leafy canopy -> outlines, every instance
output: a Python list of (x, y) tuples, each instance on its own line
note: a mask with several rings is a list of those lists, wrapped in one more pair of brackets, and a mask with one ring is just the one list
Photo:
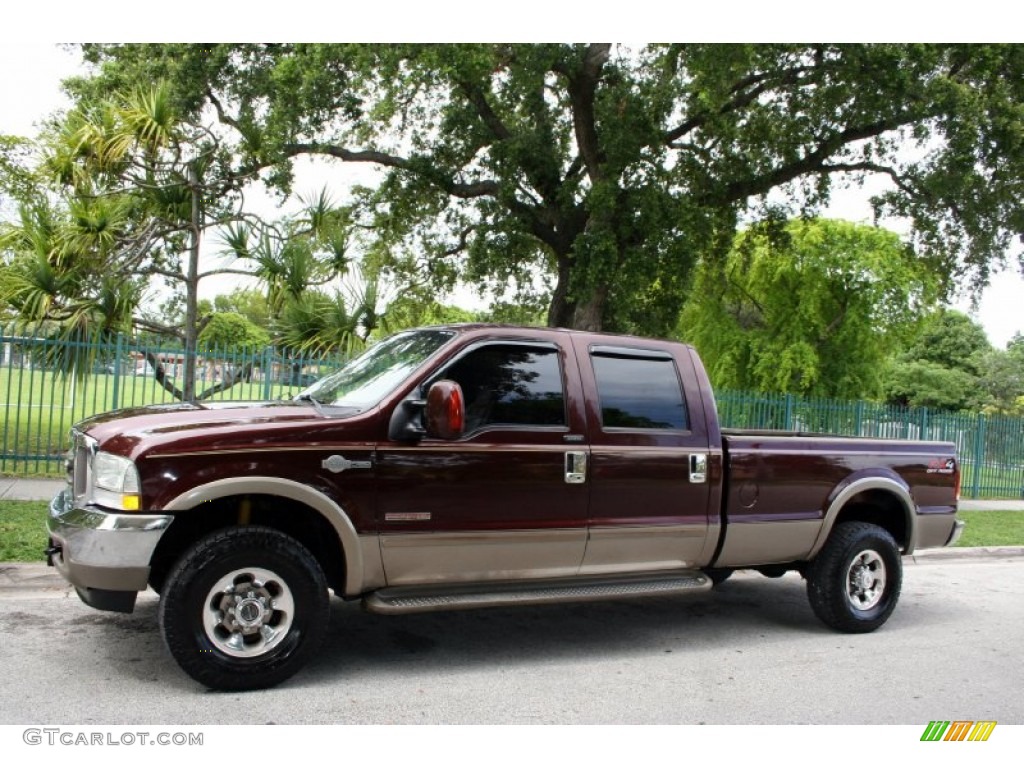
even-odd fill
[(719, 387), (841, 398), (872, 397), (881, 391), (880, 371), (893, 346), (910, 337), (924, 311), (932, 304), (936, 290), (935, 279), (896, 234), (885, 230), (834, 220), (797, 220), (781, 226), (771, 222), (752, 227), (739, 235), (725, 260), (706, 259), (698, 266), (693, 293), (682, 314), (678, 334), (696, 345), (715, 384)]
[(1004, 351), (993, 348), (981, 326), (962, 312), (942, 310), (930, 316), (911, 344), (893, 360), (886, 374), (885, 393), (888, 400), (896, 404), (947, 410), (981, 410), (996, 414), (1024, 415), (1024, 338), (1018, 333)]
[(175, 108), (192, 117), (212, 109), (237, 136), (231, 148), (242, 167), (260, 169), (264, 179), (287, 191), (295, 158), (310, 156), (376, 166), (384, 172), (379, 187), (358, 190), (354, 212), (398, 269), (426, 275), (441, 289), (457, 278), (512, 291), (513, 301), (536, 292), (536, 275), (545, 278), (549, 324), (662, 333), (673, 328), (698, 258), (725, 255), (741, 222), (762, 219), (771, 205), (787, 216), (820, 210), (837, 186), (880, 175), (892, 184), (875, 202), (878, 211), (907, 217), (917, 257), (945, 279), (985, 283), (992, 264), (1004, 261), (1024, 227), (1024, 47), (1017, 45), (662, 45), (634, 48), (608, 44), (369, 45), (365, 44), (181, 45), (84, 45), (96, 74), (69, 84), (81, 99), (167, 78)]

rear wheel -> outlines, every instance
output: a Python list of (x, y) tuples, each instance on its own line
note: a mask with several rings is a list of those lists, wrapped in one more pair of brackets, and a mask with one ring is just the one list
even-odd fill
[(837, 525), (822, 550), (807, 570), (808, 596), (812, 609), (819, 619), (832, 628), (849, 633), (861, 633), (873, 631), (885, 623), (897, 604), (902, 584), (902, 566), (899, 549), (893, 537), (879, 526), (861, 522), (848, 522)]
[(274, 529), (254, 526), (218, 531), (203, 538), (184, 553), (165, 580), (158, 617), (166, 645), (181, 668), (201, 684), (220, 690), (245, 690), (272, 687), (296, 673), (316, 651), (326, 632), (329, 613), (329, 601), (325, 577), (313, 555), (298, 541)]

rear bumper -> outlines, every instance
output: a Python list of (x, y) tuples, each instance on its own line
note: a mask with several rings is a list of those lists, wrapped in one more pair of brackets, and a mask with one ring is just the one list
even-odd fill
[(73, 504), (70, 493), (65, 489), (51, 501), (47, 523), (50, 539), (47, 562), (56, 568), (69, 583), (76, 587), (84, 602), (98, 608), (110, 610), (131, 610), (135, 597), (110, 593), (135, 593), (146, 588), (149, 576), (149, 563), (157, 544), (173, 518), (172, 516), (109, 512), (93, 506), (77, 507)]
[(958, 540), (963, 529), (965, 522), (956, 518), (956, 506), (948, 507), (924, 508), (919, 509), (914, 521), (915, 533), (914, 545), (909, 554), (917, 550), (937, 548), (950, 546)]
[(947, 541), (946, 541), (945, 546), (952, 546), (956, 544), (961, 537), (966, 523), (962, 520), (956, 519), (954, 522), (954, 526)]

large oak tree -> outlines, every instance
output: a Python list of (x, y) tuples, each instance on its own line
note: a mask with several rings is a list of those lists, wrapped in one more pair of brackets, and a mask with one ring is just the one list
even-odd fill
[(549, 324), (665, 332), (675, 323), (696, 259), (726, 254), (741, 223), (767, 212), (813, 212), (827, 202), (836, 186), (880, 174), (892, 184), (875, 202), (879, 211), (909, 219), (916, 254), (949, 279), (984, 283), (993, 264), (1003, 261), (1024, 229), (1024, 47), (1017, 45), (665, 45), (631, 48), (609, 44), (495, 45), (86, 45), (86, 59), (98, 65), (94, 75), (70, 84), (81, 99), (164, 77), (171, 81), (178, 109), (195, 116), (208, 109), (241, 137), (234, 149), (247, 164), (286, 189), (293, 159), (308, 155), (379, 166), (387, 172), (378, 188), (363, 191), (357, 211), (395, 253), (406, 246), (441, 285), (455, 278), (527, 284), (538, 271), (550, 279)]

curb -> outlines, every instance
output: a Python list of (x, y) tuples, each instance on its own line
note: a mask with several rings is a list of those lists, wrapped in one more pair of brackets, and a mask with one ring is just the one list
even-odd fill
[(18, 563), (6, 562), (0, 564), (0, 598), (24, 596), (28, 593), (46, 593), (54, 595), (70, 595), (73, 591), (73, 587), (64, 580), (56, 570), (43, 563)]
[(917, 564), (927, 564), (931, 562), (939, 562), (963, 560), (983, 560), (1012, 559), (1024, 557), (1024, 546), (1003, 546), (1001, 547), (954, 547), (924, 550), (903, 558), (905, 562), (911, 561)]

